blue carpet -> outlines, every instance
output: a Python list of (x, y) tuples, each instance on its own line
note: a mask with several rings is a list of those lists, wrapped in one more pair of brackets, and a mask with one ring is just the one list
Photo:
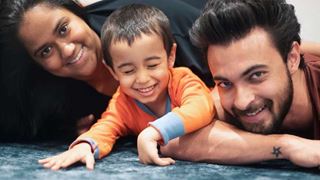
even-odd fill
[(56, 172), (42, 168), (37, 162), (37, 160), (48, 156), (54, 155), (65, 150), (68, 146), (63, 143), (35, 143), (31, 144), (5, 143), (0, 144), (0, 179), (8, 179), (12, 180), (17, 179), (57, 179), (61, 180), (66, 179), (133, 179), (137, 180), (146, 179), (195, 179), (199, 180), (204, 179), (217, 179), (221, 180), (226, 179), (257, 179), (261, 180), (274, 179), (303, 179), (307, 180), (320, 179), (320, 170), (315, 168), (311, 169), (301, 168), (294, 165), (287, 161), (271, 161), (245, 166), (235, 166), (221, 165), (202, 163), (195, 163), (183, 161), (176, 161), (175, 165), (164, 167), (142, 165), (138, 162), (137, 151), (134, 143), (129, 141), (125, 141), (117, 145), (113, 152), (107, 157), (96, 162), (95, 171), (88, 171), (84, 166), (79, 164), (67, 169)]

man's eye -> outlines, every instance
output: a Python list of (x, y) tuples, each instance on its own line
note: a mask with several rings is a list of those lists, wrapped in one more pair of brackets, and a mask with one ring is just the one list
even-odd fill
[(41, 51), (40, 56), (43, 58), (48, 57), (50, 54), (52, 50), (52, 48), (53, 47), (50, 46), (46, 47)]
[(251, 80), (258, 80), (262, 78), (263, 78), (266, 73), (261, 71), (253, 73), (250, 77)]
[(61, 35), (65, 35), (67, 33), (68, 29), (68, 25), (66, 24), (62, 25), (59, 29), (59, 34)]
[(224, 82), (220, 82), (216, 84), (221, 88), (226, 89), (230, 89), (232, 87), (232, 83), (227, 81), (222, 81)]

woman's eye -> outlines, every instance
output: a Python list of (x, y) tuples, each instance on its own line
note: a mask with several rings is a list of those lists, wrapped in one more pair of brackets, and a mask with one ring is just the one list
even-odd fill
[(52, 50), (52, 47), (50, 46), (46, 47), (41, 51), (40, 57), (41, 56), (43, 58), (44, 58), (49, 56)]
[(65, 35), (67, 33), (68, 29), (68, 25), (66, 24), (62, 25), (59, 29), (59, 34), (61, 35)]

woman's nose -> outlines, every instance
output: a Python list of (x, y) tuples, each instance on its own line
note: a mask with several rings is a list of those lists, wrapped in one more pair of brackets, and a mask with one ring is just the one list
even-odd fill
[(76, 44), (72, 43), (61, 42), (59, 46), (61, 47), (59, 49), (61, 50), (60, 54), (61, 52), (61, 57), (64, 59), (72, 58), (73, 55), (75, 50), (75, 45)]

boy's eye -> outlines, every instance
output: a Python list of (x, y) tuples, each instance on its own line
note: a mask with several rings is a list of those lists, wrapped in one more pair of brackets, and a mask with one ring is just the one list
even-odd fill
[(221, 81), (223, 82), (218, 82), (217, 84), (220, 88), (225, 89), (230, 89), (232, 87), (232, 83), (228, 81)]
[(158, 66), (160, 64), (150, 64), (149, 63), (148, 68), (154, 68)]
[(127, 75), (129, 75), (132, 74), (134, 71), (134, 69), (124, 69), (126, 70), (122, 70), (122, 74), (123, 73)]
[(123, 73), (128, 74), (129, 74), (133, 72), (133, 70), (128, 70), (130, 71), (126, 71)]
[(48, 57), (52, 51), (52, 47), (50, 46), (45, 47), (41, 52), (40, 55), (42, 58)]
[(68, 25), (67, 24), (63, 24), (59, 29), (59, 34), (61, 35), (65, 35), (67, 33), (68, 29)]

